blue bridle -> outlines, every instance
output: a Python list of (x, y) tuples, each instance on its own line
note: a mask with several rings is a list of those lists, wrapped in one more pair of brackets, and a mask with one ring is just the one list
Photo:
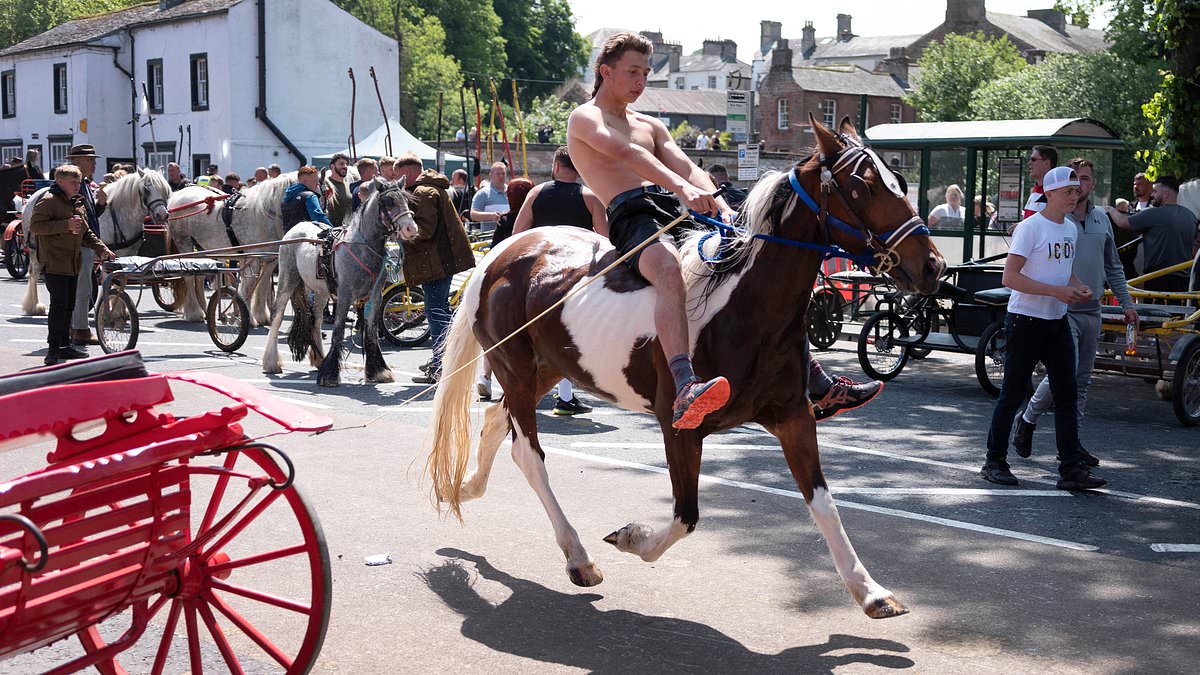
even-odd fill
[[(825, 259), (844, 258), (863, 266), (875, 268), (884, 274), (899, 264), (900, 257), (895, 249), (904, 239), (913, 234), (929, 234), (929, 230), (918, 216), (914, 216), (897, 228), (877, 237), (866, 225), (856, 226), (843, 221), (817, 202), (799, 182), (796, 167), (788, 172), (789, 184), (795, 194), (818, 218), (819, 223), (824, 227), (827, 244), (812, 243), (763, 234), (750, 235), (756, 239), (821, 252)], [(721, 261), (724, 250), (724, 242), (720, 241), (715, 256), (709, 256), (704, 253), (704, 244), (714, 236), (723, 238), (726, 234), (743, 237), (747, 234), (745, 230), (728, 225), (718, 219), (691, 211), (692, 217), (699, 222), (715, 227), (714, 231), (703, 235), (698, 242), (698, 254), (703, 261), (713, 263)], [(855, 162), (851, 175), (865, 184), (857, 172), (863, 160), (873, 156), (868, 149), (842, 138), (849, 146), (834, 165), (835, 169)], [(829, 231), (830, 226), (863, 240), (866, 245), (866, 253), (854, 254), (833, 243)], [(822, 191), (825, 195), (839, 187), (822, 155)], [(851, 212), (855, 212), (849, 201), (842, 196)]]

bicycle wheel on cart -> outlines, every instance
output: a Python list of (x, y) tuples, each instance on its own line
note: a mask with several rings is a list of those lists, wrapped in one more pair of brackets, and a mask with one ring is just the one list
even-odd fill
[[(130, 661), (137, 661), (138, 669), (150, 672), (309, 672), (321, 651), (329, 619), (332, 596), (330, 561), (322, 529), (313, 508), (293, 483), (291, 462), (284, 458), (285, 469), (265, 450), (253, 444), (223, 453), (194, 456), (176, 468), (184, 474), (177, 477), (187, 499), (181, 506), (188, 519), (180, 535), (180, 554), (187, 557), (178, 585), (171, 594), (161, 593), (140, 601), (149, 605), (151, 624), (131, 652)], [(79, 634), (85, 650), (92, 655), (108, 647), (95, 625)]]
[(981, 334), (975, 354), (975, 370), (978, 381), (985, 392), (994, 397), (999, 395), (1003, 383), (1006, 353), (1006, 338), (1003, 321), (995, 321), (987, 326)]
[(96, 305), (95, 318), (96, 337), (102, 350), (107, 354), (135, 348), (139, 331), (139, 321), (136, 307), (128, 294), (121, 290), (110, 290), (106, 287), (106, 293), (103, 299)]
[(897, 313), (890, 311), (882, 311), (871, 316), (864, 324), (858, 340), (858, 353), (860, 365), (866, 374), (875, 380), (886, 381), (893, 379), (901, 372), (909, 356), (909, 349), (906, 345), (896, 344), (898, 340), (908, 338), (910, 333), (908, 325)]
[(843, 315), (840, 294), (834, 289), (827, 287), (822, 287), (813, 291), (807, 311), (807, 333), (810, 343), (817, 349), (822, 350), (827, 349), (835, 343), (840, 335), (843, 324)]
[(1200, 424), (1200, 339), (1194, 339), (1184, 351), (1181, 357), (1175, 365), (1172, 389), (1172, 401), (1174, 412), (1181, 423), (1187, 426), (1195, 426)]
[(419, 288), (400, 284), (391, 287), (382, 297), (381, 331), (385, 339), (395, 345), (405, 347), (415, 347), (424, 344), (429, 337), (430, 331), (425, 315), (423, 291)]
[(29, 257), (29, 252), (16, 235), (4, 242), (4, 258), (5, 266), (10, 275), (14, 279), (24, 279), (28, 272), (30, 260)]
[(234, 352), (244, 344), (248, 335), (250, 320), (250, 313), (245, 302), (234, 287), (224, 286), (214, 292), (207, 303), (206, 322), (210, 338), (219, 349), (226, 352)]
[(152, 294), (155, 301), (158, 306), (165, 311), (173, 312), (177, 309), (179, 302), (175, 292), (178, 280), (169, 279), (159, 281), (152, 284)]

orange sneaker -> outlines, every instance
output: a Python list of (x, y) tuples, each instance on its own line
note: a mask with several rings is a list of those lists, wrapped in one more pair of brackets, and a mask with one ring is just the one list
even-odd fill
[(696, 429), (707, 415), (723, 407), (728, 401), (730, 394), (730, 385), (725, 377), (717, 377), (707, 382), (695, 381), (687, 385), (677, 396), (674, 403), (672, 427), (676, 429)]

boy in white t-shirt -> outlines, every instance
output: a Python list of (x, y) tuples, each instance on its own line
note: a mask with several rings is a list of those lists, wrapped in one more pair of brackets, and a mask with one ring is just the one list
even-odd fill
[(1006, 461), (1012, 426), (1036, 365), (1040, 360), (1046, 367), (1056, 411), (1056, 439), (1060, 463), (1058, 488), (1068, 490), (1090, 489), (1102, 486), (1106, 481), (1091, 474), (1079, 449), (1075, 372), (1075, 348), (1066, 314), (1068, 306), (1091, 297), (1091, 291), (1073, 272), (1077, 228), (1065, 216), (1075, 208), (1079, 193), (1079, 180), (1074, 170), (1068, 167), (1055, 167), (1044, 175), (1043, 185), (1046, 202), (1044, 209), (1020, 222), (1015, 229), (1001, 281), (1012, 290), (1005, 322), (1006, 350), (1004, 382), (994, 411), (987, 441), (987, 460), (980, 473), (985, 480), (1002, 485), (1018, 485)]

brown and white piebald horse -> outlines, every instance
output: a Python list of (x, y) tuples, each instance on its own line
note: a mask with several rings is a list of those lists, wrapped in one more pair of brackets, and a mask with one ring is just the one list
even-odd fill
[(680, 250), (687, 291), (692, 360), (700, 377), (726, 376), (731, 384), (731, 400), (692, 431), (671, 428), (675, 384), (654, 332), (655, 289), (622, 264), (488, 356), (505, 396), (486, 409), (474, 474), (467, 478), (474, 368), (457, 370), (619, 258), (606, 238), (577, 228), (537, 228), (509, 239), (491, 251), (471, 279), (447, 340), (443, 366), (446, 374), (436, 394), (434, 440), (427, 467), (436, 499), (461, 519), (461, 503), (483, 495), (498, 447), (511, 429), (513, 457), (547, 511), (573, 583), (593, 587), (604, 579), (551, 491), (537, 434), (535, 406), (561, 377), (628, 410), (654, 413), (662, 429), (674, 499), (674, 520), (662, 531), (632, 522), (604, 538), (617, 548), (652, 562), (695, 528), (699, 517), (697, 499), (703, 438), (746, 423), (759, 423), (780, 440), (785, 459), (832, 554), (838, 572), (859, 606), (873, 619), (906, 614), (906, 607), (868, 574), (847, 537), (822, 474), (813, 413), (807, 395), (808, 358), (804, 316), (822, 254), (812, 245), (834, 245), (853, 255), (869, 255), (907, 291), (933, 292), (945, 264), (891, 169), (862, 144), (847, 117), (836, 134), (810, 118), (819, 144), (815, 154), (788, 172), (766, 174), (745, 203), (746, 229), (724, 242), (723, 262), (716, 267), (703, 260), (717, 252), (716, 238), (694, 232)]

